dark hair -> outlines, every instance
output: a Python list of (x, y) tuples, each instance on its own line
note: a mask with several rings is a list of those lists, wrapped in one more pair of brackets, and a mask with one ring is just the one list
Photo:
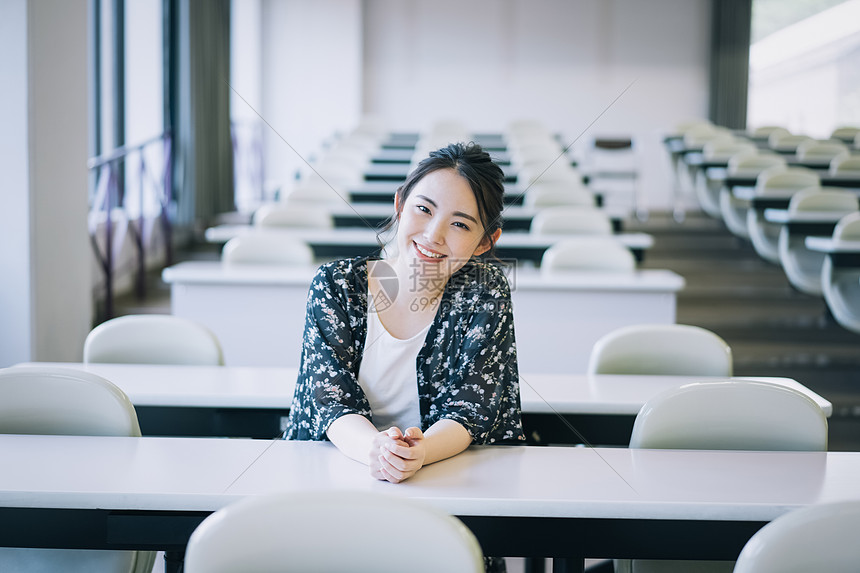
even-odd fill
[(430, 153), (428, 157), (419, 162), (418, 166), (411, 172), (404, 183), (397, 189), (398, 211), (384, 227), (382, 233), (389, 231), (393, 226), (398, 218), (408, 197), (417, 183), (428, 174), (438, 170), (447, 169), (453, 170), (467, 181), (475, 197), (481, 222), (484, 228), (484, 238), (489, 241), (490, 247), (485, 256), (494, 256), (495, 245), (492, 237), (493, 233), (501, 227), (501, 215), (503, 204), (504, 184), (504, 172), (478, 144), (471, 142), (466, 144), (462, 143), (454, 143)]

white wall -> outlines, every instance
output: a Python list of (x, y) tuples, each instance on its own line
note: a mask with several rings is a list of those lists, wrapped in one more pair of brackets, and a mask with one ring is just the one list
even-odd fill
[(384, 118), (393, 129), (423, 129), (436, 118), (459, 118), (475, 131), (499, 131), (514, 118), (537, 118), (568, 136), (568, 142), (579, 135), (632, 82), (632, 87), (582, 136), (632, 134), (641, 141), (641, 183), (653, 208), (669, 206), (670, 174), (658, 132), (670, 130), (680, 120), (708, 115), (709, 0), (482, 0), (439, 0), (431, 2), (401, 2), (397, 0), (364, 0), (364, 112)]
[(3, 3), (0, 21), (0, 49), (4, 87), (0, 96), (0, 122), (4, 127), (0, 147), (0, 172), (4, 173), (0, 258), (0, 367), (27, 360), (80, 361), (84, 337), (89, 330), (92, 312), (87, 221), (87, 0), (10, 0)]
[(361, 4), (359, 0), (261, 0), (262, 33), (261, 75), (262, 93), (260, 115), (272, 126), (264, 128), (264, 145), (266, 178), (287, 185), (291, 184), (294, 173), (319, 147), (320, 143), (336, 130), (348, 129), (357, 123), (360, 116), (362, 75), (361, 68)]

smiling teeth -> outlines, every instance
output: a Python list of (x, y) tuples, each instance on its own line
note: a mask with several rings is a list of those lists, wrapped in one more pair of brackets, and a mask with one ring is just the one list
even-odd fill
[(445, 255), (433, 253), (429, 251), (426, 250), (416, 243), (415, 244), (417, 249), (423, 254), (428, 257), (435, 258), (443, 258), (444, 256)]

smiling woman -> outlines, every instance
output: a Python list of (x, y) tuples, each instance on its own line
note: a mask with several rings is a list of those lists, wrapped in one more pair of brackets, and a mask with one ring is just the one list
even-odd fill
[[(331, 440), (342, 453), (369, 466), (370, 477), (395, 483), (408, 479), (426, 465), (456, 455), (472, 444), (493, 444), (523, 441), (516, 350), (509, 286), (503, 271), (494, 264), (475, 257), (490, 252), (501, 232), (499, 224), (503, 190), (502, 171), (478, 145), (451, 144), (422, 161), (395, 195), (395, 215), (388, 227), (394, 236), (383, 249), (384, 257), (347, 259), (322, 265), (313, 280), (308, 298), (301, 362), (286, 439)], [(500, 570), (503, 560), (490, 558), (487, 569)]]

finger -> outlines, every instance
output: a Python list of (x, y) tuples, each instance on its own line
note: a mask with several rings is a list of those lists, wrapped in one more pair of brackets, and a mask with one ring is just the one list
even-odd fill
[(405, 435), (406, 438), (419, 439), (423, 439), (424, 437), (423, 433), (420, 428), (416, 427), (411, 427), (406, 430)]
[(408, 463), (411, 461), (406, 460), (401, 457), (396, 455), (391, 452), (384, 452), (382, 455), (385, 460), (394, 468), (400, 471), (408, 471), (413, 464)]
[(388, 435), (388, 436), (394, 439), (403, 439), (403, 434), (399, 428), (395, 427), (392, 427), (385, 431)]
[(408, 460), (417, 459), (417, 452), (406, 443), (400, 444), (387, 444), (384, 449), (388, 452), (390, 452), (399, 457)]
[(402, 481), (404, 478), (403, 472), (399, 470), (392, 465), (382, 456), (380, 456), (381, 472), (386, 475), (386, 478), (388, 481), (397, 480), (393, 482), (395, 483)]

